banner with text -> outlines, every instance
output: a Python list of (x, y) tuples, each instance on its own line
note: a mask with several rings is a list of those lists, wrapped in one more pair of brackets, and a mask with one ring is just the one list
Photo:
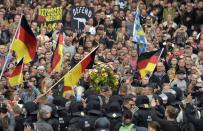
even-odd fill
[(57, 26), (57, 23), (62, 21), (62, 7), (56, 7), (54, 8), (42, 8), (38, 9), (37, 14), (37, 18), (38, 26), (37, 31), (40, 32), (41, 28), (44, 27), (46, 28), (47, 32), (51, 32), (55, 30), (56, 30)]
[(89, 18), (93, 18), (94, 16), (94, 9), (92, 8), (80, 6), (74, 6), (76, 7), (72, 7), (71, 10), (71, 26), (74, 32), (82, 33), (84, 28), (87, 23), (89, 19)]

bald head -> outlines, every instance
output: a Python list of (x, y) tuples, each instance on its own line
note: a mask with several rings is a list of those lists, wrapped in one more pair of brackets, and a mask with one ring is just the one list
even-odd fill
[(165, 70), (165, 67), (163, 63), (162, 62), (158, 62), (157, 65), (157, 72), (161, 73), (162, 72)]

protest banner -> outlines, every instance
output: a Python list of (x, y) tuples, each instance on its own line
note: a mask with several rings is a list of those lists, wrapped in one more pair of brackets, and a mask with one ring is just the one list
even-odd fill
[(81, 6), (75, 6), (71, 8), (71, 26), (73, 30), (73, 32), (81, 33), (83, 30), (89, 19), (89, 18), (93, 18), (94, 16), (94, 9), (92, 8)]
[(38, 25), (37, 32), (40, 32), (41, 28), (44, 27), (46, 28), (48, 33), (53, 31), (56, 30), (57, 26), (57, 23), (62, 21), (62, 7), (57, 7), (53, 8), (42, 8), (38, 9), (37, 14), (37, 19)]

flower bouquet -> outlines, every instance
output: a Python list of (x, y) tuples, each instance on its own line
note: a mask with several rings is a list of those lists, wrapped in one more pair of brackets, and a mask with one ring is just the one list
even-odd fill
[(84, 76), (84, 80), (89, 83), (93, 90), (96, 90), (94, 91), (99, 92), (102, 86), (107, 86), (113, 90), (111, 91), (116, 91), (118, 87), (119, 82), (118, 81), (117, 79), (118, 77), (114, 72), (112, 68), (109, 66), (103, 65), (99, 65), (94, 69), (92, 69), (88, 70), (88, 76), (87, 74), (85, 78)]

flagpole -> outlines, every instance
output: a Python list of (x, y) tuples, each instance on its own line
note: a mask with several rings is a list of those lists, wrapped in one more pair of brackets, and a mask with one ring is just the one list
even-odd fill
[(20, 25), (22, 18), (23, 14), (21, 14), (21, 17), (16, 30), (15, 33), (15, 34), (13, 38), (12, 42), (9, 48), (8, 54), (7, 55), (6, 60), (2, 69), (2, 71), (0, 77), (0, 81), (3, 75), (3, 73), (5, 69), (6, 65), (8, 61), (9, 56), (11, 51), (12, 46), (14, 42), (14, 40), (18, 30), (19, 30)]
[(158, 63), (159, 60), (163, 52), (164, 48), (162, 48), (162, 49), (159, 56), (157, 63)]
[(18, 83), (19, 86), (20, 84), (20, 82), (22, 74), (24, 62), (25, 56), (23, 57), (23, 61), (21, 69), (20, 75)]
[(74, 70), (77, 65), (78, 65), (86, 58), (100, 46), (99, 44), (98, 46), (87, 55), (78, 63), (69, 71), (64, 75), (52, 86), (44, 93), (45, 95), (54, 87), (62, 80), (63, 80), (65, 76), (73, 70)]

